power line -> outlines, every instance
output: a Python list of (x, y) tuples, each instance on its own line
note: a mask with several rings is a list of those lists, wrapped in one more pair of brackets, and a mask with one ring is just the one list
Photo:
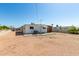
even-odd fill
[(38, 4), (35, 4), (35, 7), (36, 11), (35, 9), (36, 13), (36, 19), (39, 19), (38, 14)]

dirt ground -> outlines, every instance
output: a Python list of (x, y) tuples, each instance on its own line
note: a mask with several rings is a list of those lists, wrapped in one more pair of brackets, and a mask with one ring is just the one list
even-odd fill
[(3, 35), (0, 35), (0, 55), (7, 56), (75, 56), (79, 55), (79, 35), (67, 34), (61, 33), (57, 33), (53, 32), (48, 34), (42, 35), (29, 35), (21, 36), (23, 35), (17, 36), (16, 37), (15, 32), (10, 31), (5, 34)]

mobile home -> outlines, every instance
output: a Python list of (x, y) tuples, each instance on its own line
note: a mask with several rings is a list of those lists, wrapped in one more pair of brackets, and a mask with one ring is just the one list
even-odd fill
[(30, 34), (31, 32), (31, 34), (35, 32), (35, 31), (39, 33), (46, 33), (47, 31), (47, 25), (41, 24), (35, 24), (31, 23), (33, 24), (24, 24), (26, 25), (22, 26), (23, 32), (25, 34)]

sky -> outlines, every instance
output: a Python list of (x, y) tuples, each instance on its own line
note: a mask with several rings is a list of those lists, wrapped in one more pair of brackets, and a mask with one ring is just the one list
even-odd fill
[(31, 22), (34, 23), (49, 24), (49, 25), (54, 24), (55, 27), (55, 25), (66, 26), (71, 26), (72, 25), (79, 26), (79, 4), (77, 3), (38, 3), (40, 4), (36, 3), (38, 4), (34, 3), (0, 3), (0, 25), (5, 25), (9, 26), (18, 27), (23, 26), (25, 24), (30, 24)]

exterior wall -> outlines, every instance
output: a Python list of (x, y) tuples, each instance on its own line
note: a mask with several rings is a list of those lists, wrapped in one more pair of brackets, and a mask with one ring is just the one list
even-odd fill
[(52, 31), (56, 32), (60, 32), (62, 30), (58, 27), (53, 27)]
[(67, 32), (69, 27), (60, 27), (62, 28), (58, 27), (53, 27), (53, 30), (51, 31), (56, 32), (62, 32), (66, 33)]
[[(31, 24), (27, 24), (23, 26), (23, 33), (34, 33), (32, 32), (37, 31), (41, 33), (46, 33), (47, 31), (47, 26), (45, 25), (36, 24), (32, 25)], [(35, 28), (34, 29), (30, 29), (31, 26)], [(43, 29), (44, 26), (46, 29)]]
[(26, 26), (26, 24), (23, 28), (23, 33), (32, 33), (31, 29), (30, 31), (29, 28), (30, 30), (29, 26)]
[(68, 31), (68, 27), (66, 28), (65, 27), (61, 28), (62, 30), (60, 31), (67, 33)]

